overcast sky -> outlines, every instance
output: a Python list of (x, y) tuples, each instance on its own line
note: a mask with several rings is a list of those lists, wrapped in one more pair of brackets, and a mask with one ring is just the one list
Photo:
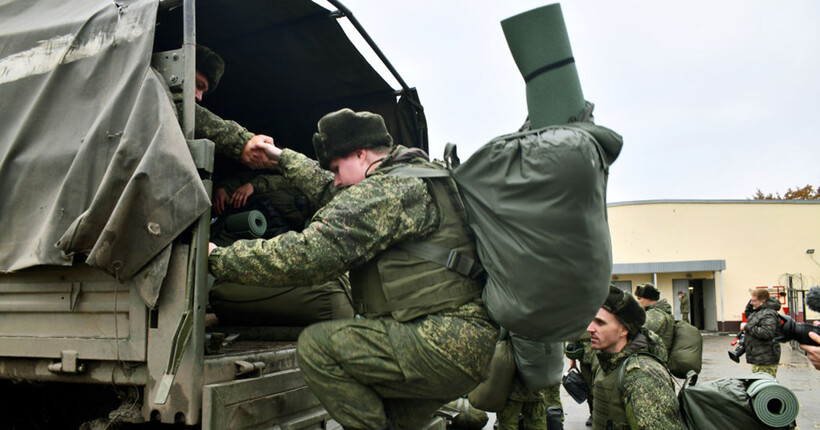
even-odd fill
[[(810, 184), (820, 186), (820, 0), (687, 1), (683, 2), (570, 0), (561, 4), (585, 98), (595, 104), (596, 122), (622, 134), (625, 142), (620, 158), (612, 165), (608, 198), (610, 202), (656, 199), (749, 199), (758, 187), (767, 194)], [(499, 21), (550, 2), (519, 0), (497, 1), (415, 0), (411, 2), (376, 0), (341, 0), (353, 12), (409, 85), (417, 87), (428, 120), (431, 155), (440, 159), (445, 142), (457, 143), (462, 160), (493, 137), (516, 131), (527, 115), (524, 84), (509, 52)]]

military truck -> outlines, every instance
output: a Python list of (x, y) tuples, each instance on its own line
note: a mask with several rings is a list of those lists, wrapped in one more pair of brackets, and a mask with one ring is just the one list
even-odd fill
[[(218, 87), (202, 103), (223, 118), (234, 120), (255, 133), (271, 135), (278, 144), (313, 156), (311, 136), (321, 115), (344, 107), (381, 113), (397, 143), (427, 149), (426, 123), (416, 90), (405, 83), (347, 8), (336, 0), (316, 3), (308, 0), (118, 0), (11, 0), (0, 3), (0, 181), (5, 187), (0, 203), (0, 361), (0, 429), (38, 428), (197, 427), (205, 429), (326, 428), (334, 424), (305, 384), (295, 359), (295, 340), (300, 327), (267, 327), (252, 333), (224, 326), (206, 327), (208, 296), (207, 253), (210, 216), (210, 194), (214, 175), (233, 167), (215, 154), (213, 141), (193, 138), (195, 46), (201, 43), (222, 54), (227, 70)], [(395, 90), (353, 45), (339, 21), (345, 19), (398, 83)], [(169, 97), (171, 90), (184, 92), (181, 116)]]

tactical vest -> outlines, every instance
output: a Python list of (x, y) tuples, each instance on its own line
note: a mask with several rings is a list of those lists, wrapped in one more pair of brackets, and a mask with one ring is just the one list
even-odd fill
[[(436, 262), (420, 256), (413, 250), (426, 247), (436, 250), (447, 250), (450, 256), (463, 256), (465, 260), (476, 261), (475, 243), (464, 222), (464, 211), (454, 183), (450, 178), (425, 179), (439, 213), (439, 229), (424, 241), (410, 243), (405, 249), (402, 242), (384, 251), (363, 266), (350, 272), (351, 284), (356, 286), (353, 290), (354, 308), (358, 314), (368, 317), (391, 315), (395, 319), (402, 322), (447, 309), (454, 309), (479, 297), (482, 289), (482, 283), (453, 269), (457, 262)], [(391, 170), (399, 170), (401, 166), (383, 169), (384, 174), (391, 174)], [(427, 168), (441, 168), (432, 163), (428, 163)]]
[[(607, 374), (600, 367), (596, 373), (593, 385), (593, 394), (594, 403), (592, 412), (593, 414), (593, 430), (629, 430), (630, 428), (627, 419), (627, 415), (618, 384), (618, 368), (614, 369)], [(607, 426), (610, 420), (612, 423), (612, 427)]]

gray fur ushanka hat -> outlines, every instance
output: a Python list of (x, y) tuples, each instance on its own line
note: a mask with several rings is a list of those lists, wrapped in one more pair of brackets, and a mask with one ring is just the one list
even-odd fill
[(656, 301), (660, 299), (660, 293), (652, 283), (645, 283), (647, 284), (638, 285), (635, 290), (635, 294), (636, 296)]
[(355, 112), (347, 108), (327, 114), (320, 119), (317, 125), (318, 131), (313, 136), (313, 143), (317, 158), (322, 168), (329, 169), (330, 163), (334, 158), (346, 156), (357, 149), (366, 149), (380, 146), (391, 148), (393, 144), (393, 140), (387, 130), (384, 120), (380, 115), (365, 111)]
[(645, 311), (633, 296), (610, 284), (609, 293), (602, 307), (615, 315), (618, 319), (627, 329), (632, 334), (638, 333), (641, 326), (645, 323), (646, 317)]

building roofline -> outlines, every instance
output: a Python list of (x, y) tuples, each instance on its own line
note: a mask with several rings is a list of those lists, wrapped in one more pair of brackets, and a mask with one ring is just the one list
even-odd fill
[(616, 275), (654, 273), (697, 272), (706, 271), (719, 271), (726, 270), (726, 260), (697, 260), (695, 261), (661, 262), (627, 263), (619, 263), (613, 264), (612, 274)]
[(820, 204), (820, 200), (790, 200), (782, 199), (778, 200), (774, 199), (761, 200), (743, 199), (708, 200), (686, 199), (657, 199), (655, 200), (641, 200), (617, 202), (611, 202), (607, 203), (607, 207), (653, 204)]

